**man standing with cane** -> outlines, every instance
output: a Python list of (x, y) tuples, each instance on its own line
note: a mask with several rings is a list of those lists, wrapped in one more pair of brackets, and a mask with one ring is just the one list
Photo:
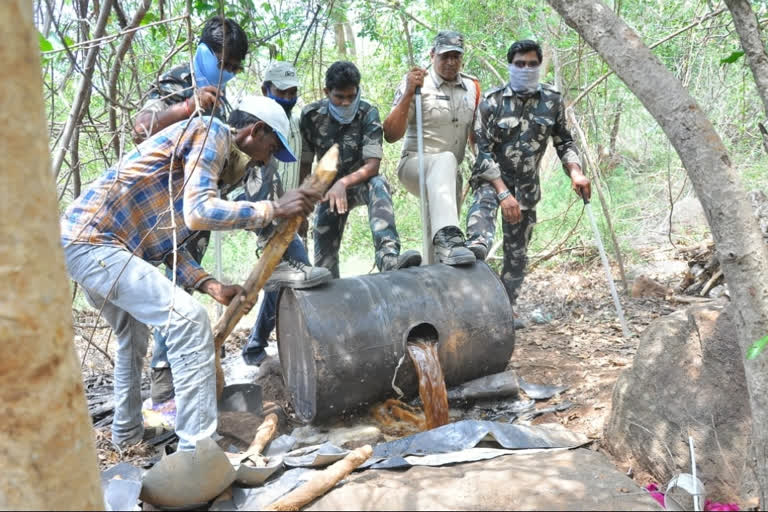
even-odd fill
[[(430, 55), (433, 68), (427, 71), (415, 66), (406, 76), (395, 94), (394, 107), (384, 122), (383, 127), (385, 140), (391, 143), (401, 139), (405, 135), (402, 155), (398, 168), (398, 177), (409, 192), (420, 197), (418, 137), (419, 127), (423, 133), (423, 166), (429, 209), (430, 225), (422, 228), (431, 234), (438, 261), (450, 265), (472, 264), (476, 259), (474, 254), (464, 246), (464, 235), (459, 228), (456, 187), (458, 168), (463, 158), (480, 95), (480, 89), (476, 79), (460, 72), (464, 50), (463, 35), (453, 31), (440, 31), (436, 37)], [(417, 91), (420, 87), (423, 125), (419, 126), (417, 120)]]

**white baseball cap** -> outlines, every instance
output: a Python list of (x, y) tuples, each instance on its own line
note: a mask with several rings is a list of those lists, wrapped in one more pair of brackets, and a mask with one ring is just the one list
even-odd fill
[(270, 65), (265, 74), (264, 81), (267, 82), (271, 82), (278, 90), (286, 90), (294, 87), (298, 87), (299, 83), (294, 66), (290, 63), (285, 61), (276, 61)]
[(282, 145), (282, 149), (278, 150), (274, 156), (279, 160), (283, 162), (293, 162), (297, 161), (292, 149), (288, 143), (287, 137), (290, 132), (290, 126), (288, 118), (283, 108), (276, 101), (264, 96), (249, 95), (242, 98), (235, 108), (235, 110), (240, 110), (256, 117), (272, 128), (278, 137)]

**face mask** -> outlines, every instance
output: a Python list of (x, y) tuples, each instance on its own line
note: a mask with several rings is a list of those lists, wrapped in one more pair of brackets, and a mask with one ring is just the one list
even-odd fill
[(290, 100), (278, 97), (272, 94), (271, 91), (268, 91), (267, 96), (275, 101), (283, 108), (286, 113), (286, 115), (290, 117), (291, 110), (295, 105), (297, 101), (297, 97)]
[(337, 106), (329, 99), (328, 107), (330, 115), (341, 124), (350, 124), (353, 120), (358, 110), (361, 97), (361, 88), (358, 86), (358, 92), (354, 101), (348, 106)]
[(200, 43), (197, 48), (195, 55), (193, 64), (195, 77), (198, 87), (202, 87), (210, 85), (215, 86), (219, 83), (219, 76), (221, 72), (221, 85), (222, 87), (235, 76), (234, 73), (219, 68), (219, 60), (210, 48), (204, 43)]
[(532, 93), (537, 90), (539, 82), (540, 66), (533, 68), (526, 67), (524, 68), (519, 68), (512, 64), (508, 64), (510, 84), (511, 89), (520, 93)]

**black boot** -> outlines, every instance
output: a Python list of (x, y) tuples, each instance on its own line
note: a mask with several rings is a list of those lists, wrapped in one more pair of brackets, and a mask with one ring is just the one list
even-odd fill
[(434, 236), (433, 242), (437, 259), (440, 262), (449, 265), (467, 265), (475, 263), (476, 258), (472, 251), (465, 247), (465, 242), (464, 235), (458, 227), (454, 226), (446, 226), (438, 231)]
[(390, 254), (383, 256), (380, 272), (397, 270), (413, 266), (420, 266), (422, 259), (420, 253), (414, 250), (409, 250), (399, 255)]

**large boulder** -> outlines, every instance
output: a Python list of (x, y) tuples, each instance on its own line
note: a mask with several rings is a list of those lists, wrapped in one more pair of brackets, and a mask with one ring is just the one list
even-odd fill
[(698, 475), (705, 484), (708, 497), (725, 501), (739, 500), (741, 491), (750, 492), (754, 482), (751, 472), (746, 471), (751, 427), (750, 411), (741, 351), (737, 341), (732, 308), (720, 306), (693, 307), (657, 320), (642, 334), (632, 368), (622, 373), (614, 389), (611, 414), (605, 428), (604, 441), (608, 450), (617, 458), (651, 474), (661, 483), (666, 483), (675, 473), (690, 472), (688, 435), (694, 438)]
[(614, 466), (605, 455), (586, 449), (562, 451), (557, 450), (531, 454), (508, 455), (489, 460), (438, 467), (415, 466), (403, 471), (381, 470), (369, 470), (352, 474), (345, 482), (311, 504), (306, 510), (406, 511), (419, 510), (613, 510), (633, 511), (661, 510), (653, 498)]

